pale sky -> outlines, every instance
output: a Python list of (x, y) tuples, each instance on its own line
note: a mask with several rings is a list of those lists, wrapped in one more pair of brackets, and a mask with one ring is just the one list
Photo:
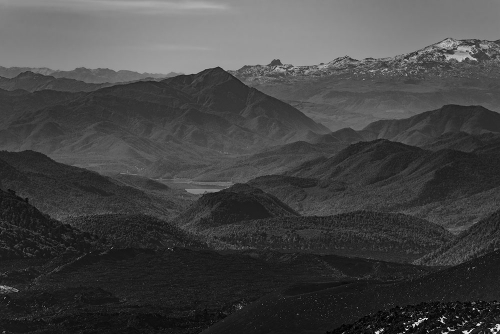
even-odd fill
[(0, 0), (0, 66), (46, 67), (67, 70), (82, 66), (92, 68), (101, 67), (163, 73), (172, 71), (190, 73), (217, 66), (227, 69), (237, 69), (244, 65), (265, 64), (278, 57), (285, 63), (308, 65), (331, 61), (337, 57), (348, 55), (354, 58), (383, 57), (414, 51), (448, 37), (459, 39), (473, 38), (491, 40), (500, 40), (500, 0), (198, 0)]

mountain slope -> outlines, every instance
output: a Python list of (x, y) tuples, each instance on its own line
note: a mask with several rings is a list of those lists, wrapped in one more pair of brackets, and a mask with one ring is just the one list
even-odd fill
[(400, 142), (410, 145), (415, 145), (419, 146), (433, 140), (446, 133), (456, 133), (463, 132), (468, 134), (477, 135), (492, 133), (496, 134), (500, 134), (500, 114), (489, 110), (480, 106), (469, 106), (447, 105), (439, 109), (422, 113), (407, 119), (397, 120), (378, 121), (369, 125), (359, 132), (365, 140), (384, 139)]
[(243, 334), (292, 333), (324, 333), (345, 324), (354, 322), (363, 317), (381, 311), (386, 311), (397, 306), (415, 305), (424, 302), (451, 302), (494, 301), (500, 298), (500, 280), (500, 252), (495, 252), (466, 263), (419, 278), (402, 282), (388, 283), (358, 281), (334, 287), (324, 286), (321, 290), (311, 291), (305, 288), (294, 293), (281, 292), (263, 298), (216, 324), (202, 333), (207, 334), (215, 333), (220, 334), (237, 332)]
[(348, 127), (359, 129), (378, 119), (404, 118), (448, 104), (472, 105), (482, 105), (492, 110), (500, 111), (500, 104), (498, 79), (500, 75), (500, 48), (498, 42), (471, 39), (466, 40), (447, 39), (416, 51), (388, 58), (356, 60), (346, 56), (320, 65), (304, 66), (283, 65), (277, 62), (264, 66), (246, 66), (232, 73), (246, 83), (270, 95), (286, 101), (301, 110), (316, 121), (320, 121), (333, 130)]
[(355, 334), (364, 331), (387, 332), (397, 327), (403, 333), (427, 333), (431, 332), (442, 333), (454, 332), (461, 333), (497, 333), (500, 329), (499, 323), (500, 303), (496, 302), (485, 302), (479, 301), (475, 302), (423, 303), (402, 308), (396, 307), (380, 314), (365, 317), (354, 323), (349, 325), (344, 325), (332, 331), (327, 332), (327, 334)]
[(497, 211), (478, 222), (465, 231), (454, 240), (441, 247), (437, 250), (416, 261), (416, 263), (427, 265), (456, 265), (483, 255), (487, 253), (495, 251), (500, 248), (500, 211)]
[(451, 234), (441, 227), (424, 220), (401, 214), (360, 211), (325, 217), (282, 217), (232, 223), (212, 228), (207, 234), (227, 244), (242, 248), (269, 249), (284, 251), (309, 251), (367, 258), (373, 258), (388, 261), (407, 261), (434, 250), (453, 238)]
[(279, 217), (289, 217), (298, 216), (298, 214), (286, 205), (273, 196), (267, 194), (261, 190), (244, 184), (237, 184), (229, 188), (216, 193), (206, 194), (204, 195), (181, 215), (174, 219), (174, 223), (178, 226), (188, 231), (195, 232), (202, 232), (218, 226), (252, 220)]
[[(10, 108), (9, 116), (0, 124), (2, 148), (16, 151), (30, 149), (42, 152), (62, 162), (88, 167), (102, 172), (107, 171), (139, 173), (157, 162), (156, 169), (163, 169), (174, 174), (187, 169), (205, 166), (215, 161), (221, 161), (229, 153), (253, 152), (264, 147), (288, 143), (307, 138), (312, 135), (328, 133), (327, 129), (309, 119), (299, 111), (288, 105), (248, 87), (219, 67), (188, 76), (180, 76), (158, 82), (152, 81), (118, 85), (83, 94), (57, 92), (58, 96), (66, 94), (67, 100), (34, 108), (31, 103), (29, 107), (16, 109), (19, 96), (5, 94), (6, 103)], [(30, 99), (55, 95), (50, 91), (40, 91), (23, 97)]]
[(106, 215), (95, 215), (64, 219), (64, 222), (82, 231), (87, 232), (105, 239), (115, 247), (120, 248), (137, 248), (160, 249), (179, 247), (189, 247), (206, 248), (206, 246), (200, 242), (194, 237), (171, 224), (153, 217), (141, 214), (110, 214)]
[(499, 158), (498, 154), (488, 154), (468, 153), (450, 150), (428, 151), (416, 147), (384, 140), (377, 140), (370, 142), (361, 142), (350, 146), (330, 158), (320, 158), (307, 162), (283, 175), (262, 177), (249, 181), (249, 184), (272, 194), (304, 215), (329, 215), (358, 210), (393, 211), (415, 214), (436, 223), (449, 227), (462, 227), (484, 217), (496, 209), (495, 202), (499, 199), (500, 175), (498, 168)]
[(97, 237), (91, 234), (82, 232), (76, 229), (52, 219), (39, 211), (36, 208), (29, 204), (29, 200), (17, 196), (13, 190), (6, 191), (0, 189), (0, 259), (7, 259), (36, 257), (49, 257), (58, 255), (68, 252), (83, 252), (91, 250), (98, 246)]
[(55, 217), (61, 218), (69, 216), (110, 213), (146, 213), (158, 216), (169, 217), (175, 215), (189, 203), (189, 198), (183, 198), (177, 191), (167, 189), (153, 191), (131, 186), (87, 170), (58, 163), (44, 155), (33, 151), (15, 152), (0, 151), (0, 182), (4, 188), (14, 189), (21, 197), (28, 197), (31, 202), (45, 212)]
[[(346, 147), (348, 143), (343, 142), (312, 144), (305, 141), (298, 141), (293, 143), (266, 148), (257, 153), (246, 155), (212, 165), (207, 167), (181, 174), (184, 177), (188, 177), (203, 181), (219, 181), (246, 182), (256, 177), (261, 176), (282, 173), (299, 166), (305, 162), (314, 159), (331, 156)], [(151, 176), (162, 176), (157, 174)]]

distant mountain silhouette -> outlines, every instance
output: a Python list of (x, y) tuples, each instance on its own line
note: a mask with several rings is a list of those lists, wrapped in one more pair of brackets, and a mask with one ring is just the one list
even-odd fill
[(11, 91), (19, 89), (25, 90), (31, 92), (42, 90), (52, 90), (68, 92), (89, 92), (111, 85), (109, 84), (97, 84), (85, 83), (85, 82), (72, 79), (60, 78), (56, 78), (52, 76), (46, 76), (38, 73), (28, 72), (24, 72), (11, 79), (0, 77), (0, 89), (8, 90)]
[(54, 70), (47, 68), (40, 68), (18, 67), (5, 68), (0, 66), (0, 77), (11, 78), (16, 77), (22, 73), (28, 71), (39, 74), (51, 76), (58, 78), (74, 79), (88, 83), (95, 83), (99, 84), (106, 83), (115, 83), (141, 80), (149, 78), (154, 79), (160, 79), (175, 76), (181, 74), (172, 72), (167, 74), (141, 73), (124, 70), (116, 71), (104, 68), (93, 69), (89, 69), (82, 67), (69, 71)]

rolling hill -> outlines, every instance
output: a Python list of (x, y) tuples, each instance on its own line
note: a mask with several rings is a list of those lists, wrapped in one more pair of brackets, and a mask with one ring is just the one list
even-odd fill
[(106, 215), (99, 215), (83, 216), (65, 219), (64, 223), (69, 224), (81, 231), (87, 232), (104, 239), (113, 246), (119, 248), (136, 248), (159, 249), (178, 247), (187, 247), (206, 248), (206, 245), (200, 242), (197, 238), (169, 223), (147, 215), (141, 214), (110, 214)]
[(191, 201), (191, 197), (174, 190), (163, 188), (148, 189), (144, 186), (130, 182), (126, 183), (80, 168), (61, 164), (40, 153), (32, 151), (15, 152), (0, 151), (0, 183), (3, 188), (9, 188), (15, 190), (20, 196), (29, 198), (32, 203), (45, 212), (56, 218), (85, 215), (115, 213), (146, 213), (161, 217), (171, 217), (182, 211)]
[(259, 188), (277, 197), (304, 215), (319, 215), (323, 216), (358, 210), (387, 211), (394, 211), (412, 214), (447, 227), (460, 228), (466, 226), (496, 210), (496, 202), (499, 198), (500, 174), (498, 170), (498, 154), (487, 154), (469, 153), (450, 150), (429, 151), (416, 147), (385, 140), (377, 140), (370, 142), (361, 142), (351, 145), (337, 154), (329, 158), (320, 158), (307, 162), (283, 175), (260, 177), (248, 182), (252, 186)]
[(491, 252), (495, 251), (500, 248), (500, 211), (497, 211), (481, 220), (462, 233), (454, 240), (450, 242), (431, 253), (416, 261), (416, 263), (427, 265), (434, 265), (443, 266), (456, 265), (470, 260)]
[[(266, 148), (257, 153), (239, 156), (229, 160), (225, 160), (207, 167), (191, 170), (177, 175), (180, 177), (186, 177), (202, 181), (217, 181), (246, 182), (253, 178), (260, 176), (282, 173), (299, 166), (305, 162), (314, 159), (331, 156), (346, 147), (348, 143), (343, 142), (311, 144), (305, 141), (298, 141), (293, 143)], [(155, 177), (162, 176), (162, 173), (153, 173), (149, 175)]]
[(14, 191), (10, 190), (6, 191), (0, 189), (0, 259), (4, 260), (9, 259), (44, 257), (52, 257), (66, 253), (71, 253), (86, 252), (103, 246), (97, 240), (96, 236), (92, 234), (82, 232), (70, 226), (55, 220), (40, 212), (36, 208), (29, 204), (29, 200), (18, 196)]
[(407, 119), (399, 120), (384, 120), (375, 122), (369, 125), (359, 132), (365, 140), (386, 139), (412, 145), (420, 146), (436, 139), (443, 134), (464, 132), (472, 135), (493, 134), (500, 134), (500, 114), (489, 110), (480, 106), (469, 106), (447, 105), (438, 109), (422, 113)]
[(339, 255), (378, 259), (388, 261), (409, 261), (438, 248), (447, 242), (453, 239), (452, 235), (443, 228), (427, 221), (402, 214), (397, 214), (359, 211), (324, 217), (282, 217), (239, 222), (220, 226), (210, 229), (205, 234), (235, 248), (268, 249), (283, 251), (298, 251), (335, 254)]
[(236, 184), (229, 188), (216, 193), (205, 194), (180, 215), (173, 220), (175, 224), (185, 230), (191, 232), (202, 233), (207, 230), (210, 231), (213, 227), (258, 219), (279, 217), (298, 216), (296, 212), (273, 196), (267, 194), (261, 190), (244, 184)]

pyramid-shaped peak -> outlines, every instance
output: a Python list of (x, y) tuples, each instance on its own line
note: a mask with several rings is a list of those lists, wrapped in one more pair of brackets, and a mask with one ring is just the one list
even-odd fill
[(281, 59), (273, 59), (275, 60), (271, 61), (272, 62), (267, 65), (269, 66), (281, 66), (283, 65), (281, 61), (279, 60)]
[(452, 38), (445, 38), (445, 39), (435, 44), (437, 46), (443, 48), (451, 48), (457, 46), (461, 42), (457, 40)]

